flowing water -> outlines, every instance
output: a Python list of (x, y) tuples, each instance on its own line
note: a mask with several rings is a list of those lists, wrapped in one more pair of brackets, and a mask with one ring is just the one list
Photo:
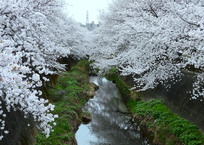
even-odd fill
[(91, 77), (89, 80), (99, 86), (99, 90), (97, 91), (94, 98), (89, 100), (84, 109), (86, 111), (90, 112), (92, 120), (88, 125), (81, 124), (76, 134), (76, 137), (78, 145), (148, 145), (148, 141), (144, 138), (142, 136), (139, 131), (139, 128), (135, 126), (131, 126), (131, 118), (127, 116), (126, 111), (127, 113), (127, 109), (122, 101), (121, 97), (117, 88), (113, 83), (109, 81), (104, 78), (98, 77)]

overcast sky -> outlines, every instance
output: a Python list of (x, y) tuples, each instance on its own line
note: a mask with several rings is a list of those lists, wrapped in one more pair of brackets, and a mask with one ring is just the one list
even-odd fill
[(107, 8), (108, 4), (111, 0), (66, 0), (71, 6), (68, 7), (69, 15), (71, 15), (75, 20), (80, 22), (84, 24), (86, 23), (86, 17), (87, 9), (89, 12), (89, 22), (95, 21), (96, 24), (98, 21), (98, 19), (99, 11)]

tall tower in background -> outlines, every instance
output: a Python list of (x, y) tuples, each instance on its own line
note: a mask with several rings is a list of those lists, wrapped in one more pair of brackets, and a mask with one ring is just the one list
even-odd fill
[(86, 25), (89, 24), (89, 13), (87, 9), (86, 20)]
[(86, 28), (90, 31), (94, 30), (96, 27), (99, 27), (99, 25), (95, 24), (93, 20), (90, 24), (89, 19), (89, 11), (87, 9), (86, 18)]

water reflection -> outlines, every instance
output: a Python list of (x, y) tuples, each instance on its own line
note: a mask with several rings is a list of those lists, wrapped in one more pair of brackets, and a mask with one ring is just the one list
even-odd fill
[(91, 76), (90, 81), (98, 85), (99, 89), (96, 93), (95, 97), (94, 98), (89, 100), (84, 109), (85, 110), (91, 113), (92, 118), (92, 122), (90, 124), (86, 125), (81, 125), (78, 130), (76, 134), (76, 138), (78, 143), (78, 145), (146, 145), (148, 144), (146, 140), (145, 139), (141, 137), (140, 133), (130, 128), (128, 122), (130, 118), (118, 112), (127, 112), (127, 108), (126, 107), (122, 101), (120, 95), (116, 86), (112, 83), (104, 78), (96, 77), (92, 77)]

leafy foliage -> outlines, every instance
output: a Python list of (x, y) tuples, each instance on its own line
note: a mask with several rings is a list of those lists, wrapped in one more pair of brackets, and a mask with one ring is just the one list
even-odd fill
[[(54, 132), (51, 133), (49, 138), (45, 138), (43, 134), (39, 134), (37, 137), (37, 145), (54, 145), (61, 144), (59, 145), (67, 144), (71, 144), (74, 139), (75, 135), (74, 136), (74, 131), (77, 127), (76, 125), (80, 123), (81, 122), (82, 112), (82, 108), (86, 102), (87, 101), (86, 92), (89, 88), (89, 84), (88, 75), (85, 70), (87, 69), (87, 64), (88, 66), (89, 62), (85, 60), (81, 60), (75, 67), (80, 68), (80, 71), (75, 71), (63, 73), (59, 78), (57, 83), (55, 87), (53, 87), (49, 88), (49, 100), (52, 100), (55, 107), (54, 113), (58, 114), (59, 116), (60, 117), (56, 119), (56, 125), (54, 128)], [(79, 75), (80, 72), (80, 77)]]
[(174, 114), (164, 105), (162, 101), (158, 100), (152, 100), (148, 102), (129, 100), (128, 105), (133, 113), (138, 116), (144, 118), (142, 119), (149, 117), (145, 123), (144, 125), (148, 124), (149, 122), (149, 128), (155, 128), (152, 130), (158, 130), (159, 138), (164, 143), (169, 139), (165, 138), (163, 138), (164, 136), (163, 135), (173, 134), (181, 140), (184, 144), (193, 145), (200, 145), (204, 143), (204, 136), (199, 130), (197, 126), (182, 118)]

